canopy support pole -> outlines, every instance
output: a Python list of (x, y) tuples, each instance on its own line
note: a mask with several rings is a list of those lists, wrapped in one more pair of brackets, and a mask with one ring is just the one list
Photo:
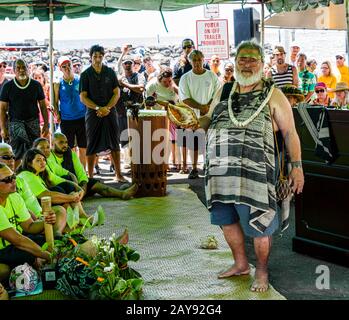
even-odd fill
[[(50, 77), (50, 110), (54, 110), (53, 106), (54, 100), (54, 94), (53, 77), (54, 73), (53, 54), (53, 29), (54, 13), (54, 9), (52, 5), (52, 0), (50, 1), (49, 14), (50, 22), (49, 33), (49, 57)], [(53, 112), (49, 112), (49, 117), (50, 127), (52, 138), (55, 130), (54, 121), (54, 117)]]
[(261, 38), (260, 43), (262, 47), (263, 49), (264, 47), (265, 38), (264, 40), (265, 34), (265, 7), (264, 2), (265, 1), (261, 2)]
[(347, 61), (349, 61), (349, 0), (345, 0), (345, 4), (346, 18), (347, 29), (346, 30), (346, 47)]

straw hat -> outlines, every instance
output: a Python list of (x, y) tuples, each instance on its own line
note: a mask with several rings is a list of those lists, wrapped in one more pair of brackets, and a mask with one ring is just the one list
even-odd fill
[(349, 89), (348, 85), (344, 82), (338, 82), (335, 89), (331, 91), (334, 92), (345, 91), (349, 90)]
[(297, 99), (297, 102), (301, 102), (304, 101), (305, 98), (301, 91), (296, 87), (292, 85), (288, 85), (281, 88), (282, 92), (284, 93), (286, 97), (293, 97)]

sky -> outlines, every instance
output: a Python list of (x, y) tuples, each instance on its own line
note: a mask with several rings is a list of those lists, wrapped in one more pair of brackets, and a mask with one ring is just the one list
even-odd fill
[[(195, 20), (204, 19), (204, 6), (197, 7), (173, 12), (163, 11), (167, 27), (169, 32), (167, 34), (159, 11), (118, 11), (110, 15), (101, 15), (91, 14), (90, 18), (70, 19), (64, 17), (62, 21), (54, 22), (54, 38), (58, 40), (74, 40), (81, 39), (137, 37), (153, 37), (158, 35), (161, 37), (171, 37), (186, 36), (194, 38), (196, 31), (196, 27)], [(37, 20), (27, 21), (0, 21), (0, 42), (17, 41), (22, 41), (25, 39), (34, 39), (40, 41), (49, 38), (49, 22), (41, 22)], [(233, 16), (233, 10), (242, 8), (240, 5), (234, 5), (227, 4), (219, 6), (221, 19), (231, 19)], [(233, 26), (232, 20), (229, 24), (230, 33), (232, 34)]]

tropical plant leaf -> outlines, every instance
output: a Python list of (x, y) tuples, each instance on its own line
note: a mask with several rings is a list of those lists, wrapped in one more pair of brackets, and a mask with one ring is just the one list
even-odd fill
[(77, 205), (76, 208), (75, 206), (73, 210), (74, 212), (74, 222), (76, 225), (79, 224), (80, 219), (79, 214), (79, 209)]
[(91, 228), (92, 226), (90, 222), (90, 219), (83, 217), (80, 218), (80, 222), (83, 226), (84, 225), (85, 228)]
[(103, 225), (105, 221), (105, 212), (102, 206), (100, 204), (97, 209), (98, 215), (98, 225)]
[(95, 211), (95, 213), (93, 215), (92, 227), (94, 227), (98, 225), (98, 211)]
[(132, 278), (131, 283), (133, 290), (137, 291), (141, 290), (143, 284), (143, 280), (141, 279), (133, 279)]
[(43, 251), (47, 251), (49, 247), (49, 243), (47, 242), (45, 242), (41, 247), (41, 248)]
[(140, 258), (140, 254), (137, 252), (133, 252), (132, 254), (128, 256), (129, 261), (135, 261), (135, 262), (139, 260)]
[(67, 209), (67, 222), (68, 226), (70, 229), (74, 229), (76, 226), (74, 217), (74, 213), (73, 209), (69, 206)]

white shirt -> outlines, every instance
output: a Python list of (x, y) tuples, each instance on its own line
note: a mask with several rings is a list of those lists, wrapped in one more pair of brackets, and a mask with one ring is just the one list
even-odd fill
[[(192, 69), (183, 75), (180, 80), (179, 85), (179, 97), (181, 101), (188, 99), (193, 99), (198, 103), (204, 105), (208, 103), (214, 96), (221, 86), (218, 77), (211, 71), (205, 69), (204, 73), (200, 75), (195, 74)], [(200, 111), (197, 109), (193, 109), (198, 116), (200, 116)]]
[(161, 101), (171, 101), (171, 100), (175, 102), (178, 100), (177, 95), (172, 88), (169, 88), (165, 87), (160, 83), (159, 82), (157, 78), (153, 78), (146, 86), (146, 97), (151, 96), (155, 93), (156, 94), (156, 98)]

